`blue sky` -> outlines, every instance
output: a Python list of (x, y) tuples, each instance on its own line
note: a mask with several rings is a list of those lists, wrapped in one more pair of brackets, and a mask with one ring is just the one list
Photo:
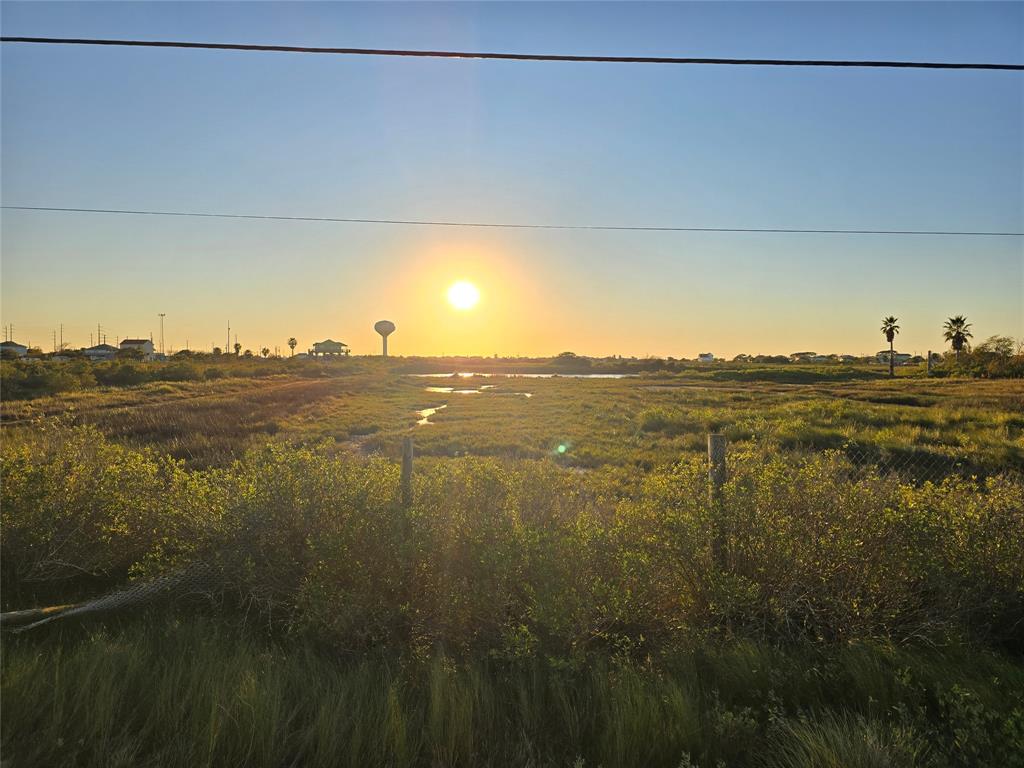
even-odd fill
[[(1009, 72), (654, 66), (456, 61), (4, 44), (0, 193), (6, 205), (186, 210), (291, 215), (677, 226), (1024, 230), (1024, 74)], [(280, 346), (294, 334), (303, 348), (320, 337), (342, 338), (358, 352), (377, 349), (372, 322), (386, 316), (399, 325), (390, 345), (395, 354), (551, 354), (568, 348), (586, 354), (661, 355), (874, 351), (884, 346), (878, 326), (883, 313), (901, 317), (901, 350), (940, 349), (942, 319), (965, 312), (980, 339), (996, 333), (1024, 336), (1024, 253), (1021, 238), (969, 238), (462, 230), (305, 223), (143, 218), (2, 212), (2, 317), (20, 340), (49, 345), (51, 330), (63, 321), (66, 340), (82, 344), (99, 321), (113, 339), (157, 330), (156, 312), (167, 312), (167, 346), (222, 344), (228, 319), (245, 347)], [(1011, 3), (573, 3), (569, 4), (93, 3), (4, 3), (0, 15), (4, 35), (138, 38), (331, 46), (650, 55), (1023, 62), (1024, 5)], [(456, 314), (443, 301), (446, 286), (458, 278), (475, 281), (484, 297), (474, 312)]]

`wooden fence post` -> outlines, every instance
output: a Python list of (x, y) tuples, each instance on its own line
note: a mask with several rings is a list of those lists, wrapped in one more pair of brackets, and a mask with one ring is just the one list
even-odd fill
[(724, 435), (717, 433), (710, 433), (708, 437), (708, 468), (710, 500), (714, 503), (720, 500), (722, 487), (727, 479), (726, 446), (727, 442)]
[(401, 502), (403, 506), (407, 507), (412, 504), (412, 482), (413, 460), (414, 453), (413, 440), (411, 436), (407, 436), (403, 438), (402, 449), (402, 461), (400, 486), (401, 494)]
[(931, 376), (932, 370), (932, 351), (928, 350), (927, 354), (926, 369), (926, 376)]
[(712, 432), (708, 437), (708, 463), (709, 497), (711, 516), (710, 522), (711, 546), (711, 555), (715, 566), (721, 568), (726, 566), (725, 544), (726, 540), (726, 533), (723, 529), (724, 523), (722, 512), (722, 488), (727, 478), (726, 449), (726, 439), (724, 435)]

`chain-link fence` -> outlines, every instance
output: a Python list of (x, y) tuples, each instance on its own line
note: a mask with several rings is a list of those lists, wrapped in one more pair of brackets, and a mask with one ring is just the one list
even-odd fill
[[(927, 482), (940, 483), (949, 478), (982, 481), (991, 477), (1005, 477), (1016, 482), (1024, 482), (1024, 452), (1009, 443), (986, 450), (974, 450), (971, 446), (957, 447), (891, 443), (884, 445), (863, 441), (851, 440), (832, 445), (796, 444), (781, 444), (773, 434), (750, 436), (743, 440), (734, 442), (726, 441), (728, 455), (752, 453), (768, 458), (782, 458), (795, 464), (824, 455), (838, 459), (845, 469), (844, 476), (850, 479), (857, 479), (872, 474), (889, 477), (917, 485)], [(709, 443), (709, 462), (712, 449)]]

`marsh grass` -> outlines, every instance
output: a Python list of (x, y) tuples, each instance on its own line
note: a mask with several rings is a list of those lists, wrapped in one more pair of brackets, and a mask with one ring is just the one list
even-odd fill
[[(511, 663), (480, 658), (458, 661), (441, 656), (340, 655), (296, 639), (274, 638), (200, 613), (150, 614), (101, 626), (69, 625), (32, 636), (5, 636), (3, 660), (3, 751), (18, 766), (91, 765), (118, 766), (576, 766), (767, 766), (793, 768), (880, 766), (1019, 766), (1024, 678), (1020, 665), (972, 650), (910, 651), (875, 645), (855, 645), (827, 652), (811, 647), (774, 648), (747, 643), (702, 644), (647, 662), (608, 659), (577, 668), (538, 658)], [(971, 739), (976, 752), (965, 752), (958, 742)]]
[[(402, 436), (414, 433), (419, 456), (443, 458), (470, 455), (518, 459), (552, 459), (565, 466), (646, 471), (704, 451), (707, 431), (723, 431), (734, 446), (762, 442), (793, 453), (843, 449), (855, 463), (900, 468), (920, 479), (940, 480), (950, 472), (984, 475), (1011, 470), (1024, 473), (1024, 384), (1018, 381), (874, 380), (801, 384), (716, 382), (693, 374), (628, 379), (457, 379), (459, 386), (474, 387), (487, 382), (492, 388), (476, 396), (426, 392), (426, 386), (440, 382), (353, 367), (317, 379), (278, 374), (267, 378), (145, 384), (135, 387), (101, 389), (2, 403), (4, 430), (35, 429), (41, 419), (58, 418), (67, 423), (95, 425), (107, 436), (134, 447), (152, 447), (197, 468), (225, 466), (269, 435), (286, 444), (310, 446), (330, 441), (336, 452), (378, 453), (396, 459)], [(414, 428), (417, 409), (448, 405), (433, 416), (430, 425)], [(526, 389), (533, 397), (512, 396)]]
[[(1013, 767), (1024, 764), (1024, 549), (1022, 389), (1015, 382), (901, 381), (730, 384), (676, 376), (626, 380), (529, 380), (532, 398), (500, 396), (526, 387), (523, 381), (497, 381), (488, 395), (440, 395), (386, 371), (355, 371), (345, 377), (165, 382), (3, 404), (2, 486), (0, 558), (5, 610), (79, 599), (201, 561), (222, 575), (208, 602), (180, 603), (51, 624), (21, 635), (4, 634), (0, 747), (14, 765), (529, 766)], [(730, 477), (717, 504), (708, 499), (703, 453), (708, 429), (722, 429), (730, 438)], [(413, 505), (398, 504), (397, 447), (410, 431), (418, 443)], [(428, 427), (413, 427), (415, 409), (448, 403)]]

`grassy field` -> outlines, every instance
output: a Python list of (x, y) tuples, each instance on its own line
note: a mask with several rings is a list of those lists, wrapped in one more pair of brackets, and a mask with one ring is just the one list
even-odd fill
[[(795, 368), (715, 370), (618, 378), (423, 377), (365, 365), (328, 367), (321, 379), (280, 375), (263, 378), (232, 378), (200, 382), (155, 383), (126, 388), (101, 388), (2, 404), (6, 427), (49, 417), (98, 426), (106, 435), (135, 446), (151, 446), (197, 468), (226, 464), (266, 436), (305, 446), (326, 440), (338, 449), (396, 456), (402, 435), (413, 433), (421, 456), (485, 455), (513, 458), (552, 458), (572, 467), (634, 466), (646, 469), (704, 449), (708, 431), (723, 431), (734, 445), (757, 441), (788, 449), (845, 449), (854, 460), (882, 460), (939, 477), (958, 464), (977, 473), (1024, 468), (1024, 383), (1018, 380), (886, 379), (875, 369), (847, 369), (848, 381), (829, 381), (837, 372)], [(416, 426), (426, 408), (439, 408), (426, 425)], [(780, 375), (811, 383), (779, 383)], [(739, 375), (754, 380), (733, 381)]]
[[(20, 634), (4, 632), (2, 750), (16, 765), (775, 766), (1024, 766), (1024, 382), (882, 377), (870, 369), (699, 369), (622, 378), (413, 376), (397, 363), (328, 366), (318, 372), (104, 387), (3, 403), (1, 566), (4, 610), (82, 600), (124, 585), (162, 577), (177, 585), (161, 601), (52, 623)], [(711, 429), (729, 436), (729, 479), (719, 498), (709, 498), (703, 454)], [(417, 443), (413, 503), (399, 503), (398, 451), (407, 434)]]

